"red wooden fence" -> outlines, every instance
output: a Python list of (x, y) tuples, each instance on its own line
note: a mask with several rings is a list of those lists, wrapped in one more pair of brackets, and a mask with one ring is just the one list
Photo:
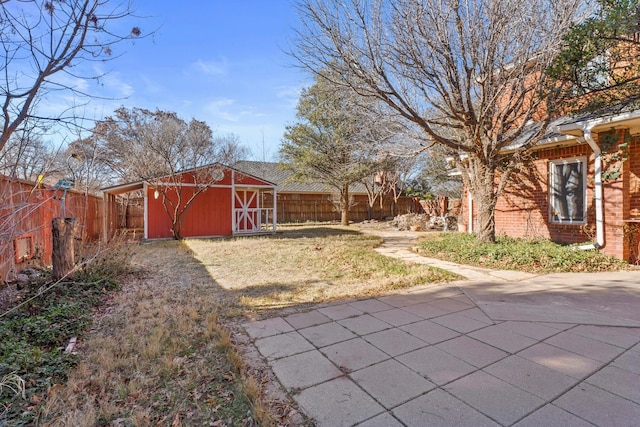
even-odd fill
[[(64, 191), (28, 181), (20, 180), (0, 175), (0, 284), (13, 279), (18, 271), (30, 265), (50, 265), (52, 246), (52, 219), (61, 215), (61, 199)], [(78, 218), (79, 228), (77, 239), (86, 242), (99, 239), (102, 231), (102, 198), (69, 190), (65, 197), (66, 216)]]

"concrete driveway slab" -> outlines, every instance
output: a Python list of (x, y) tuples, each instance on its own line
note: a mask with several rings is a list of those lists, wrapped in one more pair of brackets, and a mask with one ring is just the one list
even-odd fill
[(548, 321), (565, 323), (640, 327), (640, 310), (635, 309), (640, 305), (640, 283), (637, 272), (608, 272), (606, 273), (564, 273), (537, 277), (514, 283), (502, 282), (486, 283), (461, 283), (461, 288), (474, 302), (494, 320), (513, 320)]
[(435, 307), (446, 311), (449, 313), (453, 313), (470, 309), (475, 307), (474, 305), (451, 298), (443, 298), (432, 301), (427, 302)]
[(309, 387), (343, 375), (341, 371), (318, 351), (314, 350), (309, 352), (299, 354), (275, 360), (271, 364), (272, 369), (284, 387), (291, 389), (297, 389)]
[(401, 363), (428, 379), (439, 386), (448, 383), (475, 371), (475, 367), (435, 347), (431, 346), (414, 351), (395, 358)]
[(368, 314), (362, 315), (350, 318), (339, 320), (338, 323), (353, 332), (359, 335), (364, 335), (391, 328), (392, 326)]
[(548, 404), (514, 425), (514, 427), (588, 427), (593, 427), (593, 424), (586, 421), (576, 416), (553, 405)]
[(640, 405), (640, 374), (633, 373), (613, 366), (606, 366), (584, 381), (588, 383), (634, 402)]
[(511, 425), (545, 404), (544, 400), (481, 371), (477, 371), (444, 387), (445, 390), (489, 417), (504, 425)]
[(434, 344), (454, 338), (460, 335), (460, 333), (428, 320), (418, 322), (400, 327), (400, 329), (430, 344)]
[(363, 338), (373, 345), (387, 354), (391, 356), (396, 356), (428, 345), (427, 343), (400, 329), (394, 328), (363, 336)]
[(435, 427), (449, 427), (453, 426), (464, 427), (498, 427), (499, 424), (477, 411), (462, 401), (439, 389), (438, 389), (411, 401), (393, 410), (394, 415), (404, 423), (407, 427), (422, 427), (426, 426)]
[(317, 310), (313, 310), (306, 312), (293, 314), (285, 317), (284, 320), (296, 329), (300, 329), (327, 323), (333, 320), (324, 315)]
[(394, 360), (388, 360), (349, 374), (352, 379), (386, 408), (392, 408), (435, 388), (434, 384), (412, 370)]
[(640, 374), (640, 346), (637, 346), (626, 352), (620, 356), (611, 363), (612, 366), (615, 366), (625, 370), (636, 374)]
[(522, 335), (537, 340), (543, 340), (559, 333), (558, 329), (535, 322), (506, 321), (506, 322), (500, 324), (500, 326), (520, 335)]
[(587, 325), (580, 325), (571, 329), (571, 333), (579, 335), (623, 348), (629, 348), (640, 342), (640, 337), (638, 334), (639, 329), (635, 328), (599, 326)]
[(316, 349), (308, 341), (297, 332), (293, 331), (288, 333), (276, 335), (258, 339), (255, 342), (256, 347), (261, 354), (269, 360), (276, 359)]
[(371, 314), (375, 317), (393, 326), (400, 326), (424, 320), (420, 317), (398, 308), (395, 309), (388, 310), (375, 313)]
[(364, 314), (363, 312), (348, 304), (343, 304), (339, 305), (335, 305), (318, 309), (322, 314), (334, 320), (338, 320), (356, 316)]
[(322, 353), (344, 372), (350, 372), (361, 369), (389, 358), (389, 356), (365, 341), (361, 338), (356, 338), (351, 340), (325, 347), (321, 349)]
[[(421, 286), (374, 299), (353, 299), (321, 304), (306, 312), (244, 324), (245, 330), (276, 376), (298, 403), (301, 410), (321, 426), (507, 426), (530, 427), (637, 426), (640, 414), (640, 286), (637, 273), (573, 274), (536, 277), (451, 265), (455, 272), (470, 272), (476, 281), (459, 281), (454, 284)], [(388, 254), (412, 261), (443, 266), (439, 261), (427, 261), (397, 244)]]
[(604, 390), (585, 383), (581, 383), (567, 393), (557, 399), (553, 404), (588, 421), (598, 426), (617, 427), (628, 427), (637, 426), (640, 419), (640, 405), (619, 397)]
[(422, 303), (415, 304), (408, 306), (402, 307), (403, 310), (415, 315), (423, 319), (428, 319), (448, 314), (450, 313), (450, 311), (433, 305), (431, 302), (424, 302)]
[(251, 322), (248, 322), (243, 325), (249, 336), (253, 338), (259, 338), (294, 331), (293, 327), (278, 316), (277, 318), (274, 318)]
[(543, 341), (546, 343), (601, 362), (607, 363), (623, 353), (624, 348), (619, 347), (608, 344), (579, 335), (573, 334), (570, 329)]
[(366, 421), (358, 425), (358, 427), (403, 427), (405, 426), (401, 423), (389, 413), (387, 412)]
[(517, 355), (549, 368), (578, 379), (584, 378), (602, 367), (603, 363), (554, 346), (543, 343), (539, 343), (520, 352)]
[(527, 337), (513, 332), (499, 324), (486, 327), (482, 329), (469, 333), (468, 336), (495, 347), (510, 353), (514, 353), (531, 346), (537, 343), (537, 341)]
[(333, 322), (332, 323), (328, 323), (298, 330), (299, 333), (317, 347), (322, 347), (346, 340), (352, 339), (356, 337), (352, 332), (337, 323)]
[(491, 365), (482, 370), (510, 384), (541, 398), (549, 401), (557, 397), (577, 384), (579, 380), (550, 369), (538, 364), (517, 356), (510, 356)]
[(316, 427), (332, 427), (351, 426), (385, 412), (384, 408), (350, 380), (345, 377), (341, 377), (325, 383), (303, 390), (293, 397), (305, 412), (309, 416), (315, 420)]
[(381, 301), (377, 299), (369, 299), (365, 300), (350, 302), (349, 305), (365, 313), (373, 313), (386, 310), (393, 309), (394, 307)]
[(424, 300), (413, 295), (407, 295), (407, 293), (397, 293), (399, 294), (389, 296), (379, 297), (378, 300), (388, 305), (395, 307), (403, 307), (424, 302)]
[(430, 319), (434, 322), (461, 333), (466, 333), (481, 329), (493, 324), (493, 322), (488, 322), (482, 321), (468, 315), (466, 314), (475, 314), (466, 312), (468, 311), (459, 312)]
[(508, 353), (489, 345), (474, 339), (467, 336), (461, 336), (435, 345), (435, 347), (448, 353), (478, 368), (482, 368), (498, 361), (508, 356)]

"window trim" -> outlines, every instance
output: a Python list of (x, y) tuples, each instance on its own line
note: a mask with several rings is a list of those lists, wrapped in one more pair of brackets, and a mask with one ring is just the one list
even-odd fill
[[(551, 224), (566, 225), (585, 225), (587, 222), (587, 183), (588, 173), (587, 169), (588, 165), (588, 160), (586, 156), (549, 160), (548, 167), (548, 192), (549, 210), (548, 208), (549, 221)], [(558, 219), (556, 214), (554, 215), (556, 197), (553, 184), (555, 181), (556, 166), (570, 164), (572, 163), (582, 163), (582, 172), (583, 178), (582, 193), (583, 205), (582, 220), (564, 219)]]

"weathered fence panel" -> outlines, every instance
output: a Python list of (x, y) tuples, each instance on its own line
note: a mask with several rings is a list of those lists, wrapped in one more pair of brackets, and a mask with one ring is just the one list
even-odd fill
[[(12, 279), (19, 270), (33, 264), (50, 265), (52, 261), (52, 219), (61, 216), (61, 204), (62, 190), (58, 190), (33, 182), (16, 179), (0, 175), (0, 284)], [(84, 242), (94, 241), (100, 238), (102, 231), (102, 198), (69, 190), (65, 197), (66, 216), (77, 218), (78, 226), (78, 234), (75, 238)]]
[[(277, 219), (279, 223), (323, 222), (334, 221), (340, 221), (341, 215), (330, 195), (322, 194), (307, 194), (279, 193), (277, 199)], [(378, 200), (370, 209), (367, 196), (357, 194), (353, 199), (353, 204), (350, 209), (349, 217), (352, 222), (359, 222), (370, 219), (381, 219), (411, 212), (421, 212), (422, 208), (416, 199), (408, 197), (400, 197), (394, 205), (392, 198), (385, 198), (382, 209)], [(265, 195), (262, 201), (262, 207), (271, 208), (273, 204), (272, 195)]]

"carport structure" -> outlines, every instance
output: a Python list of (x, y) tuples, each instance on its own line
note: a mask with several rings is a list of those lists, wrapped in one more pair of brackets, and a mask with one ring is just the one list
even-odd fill
[[(278, 206), (275, 202), (277, 195), (276, 185), (272, 183), (223, 165), (209, 165), (157, 178), (126, 183), (102, 189), (103, 193), (105, 210), (103, 226), (105, 239), (121, 230), (117, 220), (117, 206), (119, 197), (127, 193), (137, 192), (144, 198), (144, 239), (172, 238), (172, 218), (164, 207), (173, 204), (180, 209), (186, 208), (182, 218), (181, 237), (207, 237), (275, 233), (277, 217), (276, 207), (262, 207), (263, 193), (272, 195), (274, 201), (273, 206)], [(219, 178), (206, 184), (199, 183), (197, 176), (204, 169), (214, 169)], [(192, 202), (188, 202), (198, 190)]]

